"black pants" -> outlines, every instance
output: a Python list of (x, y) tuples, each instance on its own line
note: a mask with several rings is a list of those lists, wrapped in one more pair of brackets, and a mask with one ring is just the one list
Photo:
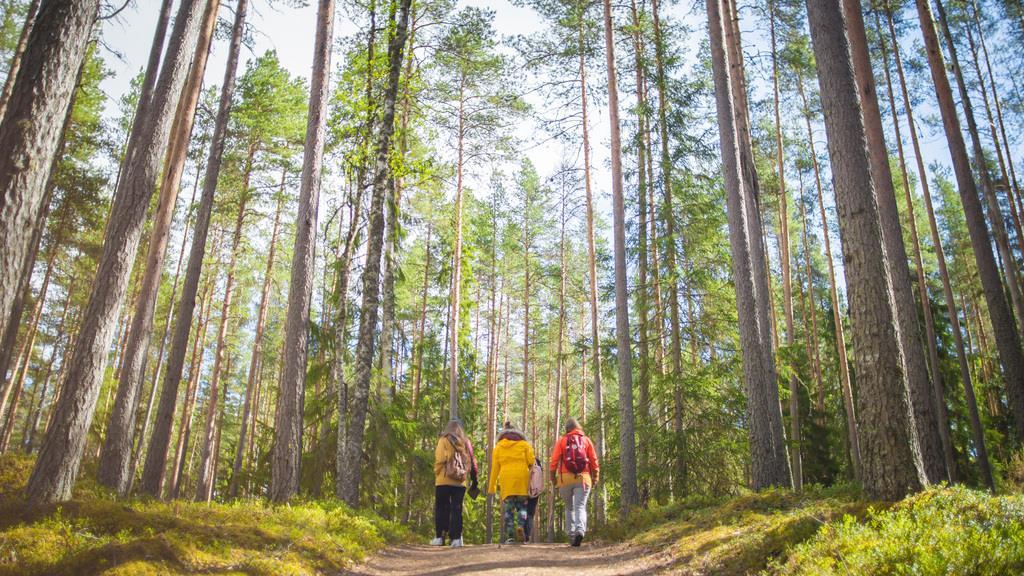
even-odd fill
[(527, 502), (527, 518), (528, 518), (525, 530), (525, 534), (526, 540), (532, 542), (531, 535), (535, 520), (534, 519), (539, 499), (539, 497), (529, 498)]
[(466, 490), (465, 486), (445, 486), (435, 486), (435, 536), (442, 539), (447, 531), (449, 541), (462, 538), (462, 514), (463, 502)]

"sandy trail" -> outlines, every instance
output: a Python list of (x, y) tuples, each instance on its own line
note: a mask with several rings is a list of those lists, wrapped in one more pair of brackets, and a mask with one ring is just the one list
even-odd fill
[(412, 545), (390, 548), (370, 558), (365, 562), (344, 573), (350, 576), (416, 575), (423, 576), (504, 575), (546, 575), (627, 576), (659, 573), (668, 568), (669, 559), (663, 555), (650, 553), (639, 548), (617, 545), (585, 544), (581, 548), (572, 548), (564, 544), (494, 545), (476, 545), (455, 549), (422, 545)]

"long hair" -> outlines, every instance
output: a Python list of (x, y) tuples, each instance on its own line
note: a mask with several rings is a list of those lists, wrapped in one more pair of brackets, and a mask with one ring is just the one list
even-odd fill
[(453, 419), (448, 422), (442, 431), (440, 437), (447, 437), (456, 439), (455, 445), (460, 448), (467, 446), (467, 437), (463, 428), (459, 421)]

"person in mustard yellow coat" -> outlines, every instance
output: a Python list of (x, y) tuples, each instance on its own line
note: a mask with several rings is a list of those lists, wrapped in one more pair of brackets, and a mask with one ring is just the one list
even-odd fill
[(499, 436), (499, 440), (493, 451), (488, 483), (488, 494), (494, 494), (498, 489), (502, 500), (504, 537), (506, 543), (521, 542), (525, 541), (529, 487), (529, 468), (535, 461), (534, 449), (527, 440), (525, 435), (514, 427), (510, 422), (506, 422)]
[[(435, 537), (430, 544), (436, 546), (443, 546), (446, 532), (452, 548), (463, 546), (462, 529), (462, 514), (463, 502), (467, 487), (467, 479), (475, 484), (477, 477), (477, 465), (473, 451), (472, 445), (459, 420), (453, 418), (446, 426), (439, 437), (435, 450), (434, 472), (435, 476)], [(462, 478), (454, 478), (449, 475), (449, 463), (456, 459), (456, 455), (464, 468)]]

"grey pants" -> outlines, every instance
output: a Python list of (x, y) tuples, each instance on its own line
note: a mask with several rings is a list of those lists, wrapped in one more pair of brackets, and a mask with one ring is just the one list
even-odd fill
[(585, 534), (587, 527), (587, 501), (591, 488), (582, 482), (563, 486), (558, 490), (561, 497), (565, 502), (565, 528), (570, 537), (576, 534)]

